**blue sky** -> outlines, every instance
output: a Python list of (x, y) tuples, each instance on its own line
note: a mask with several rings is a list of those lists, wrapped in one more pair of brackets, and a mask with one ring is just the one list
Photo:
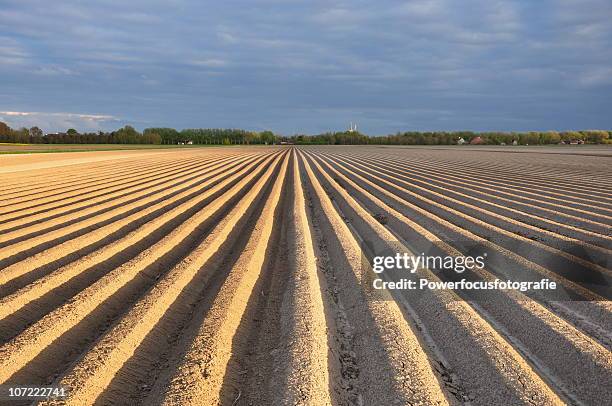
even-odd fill
[(206, 127), (231, 127), (258, 130), (270, 129), (284, 134), (309, 133), (345, 129), (352, 120), (367, 134), (382, 134), (407, 130), (528, 130), (612, 128), (612, 1), (604, 0), (497, 1), (493, 0), (370, 1), (228, 0), (222, 2), (170, 0), (94, 1), (64, 1), (0, 0), (0, 120), (14, 127), (38, 125), (48, 132), (74, 127), (80, 130), (113, 129), (129, 123), (140, 129), (157, 126), (181, 128)]

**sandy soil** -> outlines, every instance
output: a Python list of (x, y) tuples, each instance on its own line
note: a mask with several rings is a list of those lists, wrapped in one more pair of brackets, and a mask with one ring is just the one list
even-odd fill
[(20, 144), (0, 143), (0, 153), (16, 153), (20, 154), (41, 153), (51, 152), (55, 153), (59, 151), (72, 152), (94, 151), (121, 150), (147, 150), (165, 148), (197, 148), (197, 146), (193, 146), (181, 147), (169, 145), (135, 144)]
[[(560, 153), (535, 149), (516, 154), (478, 149), (347, 147), (216, 148), (181, 150), (91, 152), (0, 157), (0, 384), (37, 385), (60, 384), (70, 389), (68, 398), (41, 404), (160, 405), (375, 405), (612, 404), (612, 304), (610, 300), (612, 220), (612, 181), (609, 177), (611, 158), (603, 154)], [(505, 262), (526, 275), (553, 279), (577, 300), (563, 301), (514, 291), (460, 292), (437, 290), (375, 293), (364, 284), (362, 242), (383, 249), (399, 245), (416, 252), (434, 245), (440, 253), (460, 256), (471, 242), (485, 246), (493, 259)], [(461, 275), (472, 281), (505, 278), (494, 266)], [(457, 280), (457, 276), (421, 269), (418, 276), (435, 281)], [(580, 275), (601, 281), (596, 287)]]
[(10, 154), (0, 155), (0, 173), (6, 173), (26, 171), (38, 169), (44, 169), (81, 164), (123, 159), (137, 158), (142, 157), (144, 153), (153, 155), (166, 153), (170, 151), (161, 149), (162, 150), (144, 151), (103, 151), (71, 153), (35, 154)]

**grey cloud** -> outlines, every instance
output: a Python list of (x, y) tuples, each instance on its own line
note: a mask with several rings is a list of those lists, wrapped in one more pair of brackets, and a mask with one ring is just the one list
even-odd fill
[[(287, 133), (343, 128), (348, 121), (359, 121), (361, 129), (375, 133), (405, 129), (538, 129), (612, 126), (610, 69), (612, 64), (611, 4), (606, 0), (529, 2), (523, 1), (449, 0), (387, 1), (325, 1), (235, 0), (224, 2), (166, 1), (109, 1), (75, 2), (57, 1), (51, 8), (46, 1), (6, 1), (0, 13), (0, 73), (0, 109), (8, 111), (85, 111), (122, 118), (95, 123), (107, 129), (124, 123), (149, 125), (268, 128)], [(55, 119), (47, 121), (58, 129), (66, 122)]]
[(78, 128), (84, 131), (95, 131), (103, 129), (106, 123), (117, 123), (119, 120), (115, 117), (108, 115), (85, 114), (57, 112), (53, 113), (37, 112), (9, 111), (0, 111), (0, 120), (15, 128), (38, 126), (44, 130), (51, 131), (56, 128), (60, 128), (64, 129), (71, 128)]

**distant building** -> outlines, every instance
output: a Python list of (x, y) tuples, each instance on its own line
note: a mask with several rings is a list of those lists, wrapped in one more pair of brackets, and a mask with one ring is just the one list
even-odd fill
[(348, 130), (346, 131), (350, 133), (358, 131), (357, 130), (357, 125), (356, 123), (354, 124), (351, 122)]
[(475, 136), (470, 142), (471, 145), (479, 145), (484, 144), (484, 140), (479, 136)]

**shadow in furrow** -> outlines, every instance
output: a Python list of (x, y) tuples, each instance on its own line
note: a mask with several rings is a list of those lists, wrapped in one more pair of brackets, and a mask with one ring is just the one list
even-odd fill
[(203, 220), (200, 225), (169, 252), (159, 258), (101, 304), (75, 326), (63, 334), (16, 373), (5, 383), (10, 384), (23, 384), (38, 385), (51, 384), (93, 344), (97, 338), (101, 337), (114, 323), (136, 303), (138, 299), (154, 285), (158, 279), (171, 269), (204, 240), (206, 236), (222, 218), (228, 214), (236, 203), (241, 199), (261, 176), (264, 172), (260, 173), (226, 203), (222, 210), (210, 217)]

